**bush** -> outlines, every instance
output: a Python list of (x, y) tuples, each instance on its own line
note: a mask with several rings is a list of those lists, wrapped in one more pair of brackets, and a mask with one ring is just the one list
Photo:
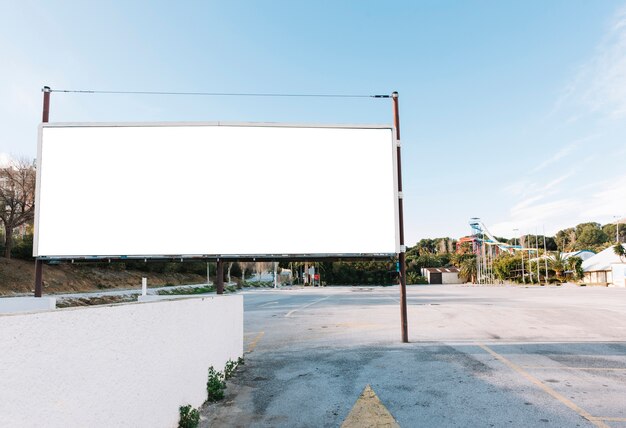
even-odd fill
[[(33, 236), (31, 233), (27, 233), (24, 237), (15, 237), (13, 242), (13, 246), (11, 250), (11, 258), (26, 260), (30, 261), (35, 259), (32, 257), (33, 247)], [(5, 250), (4, 243), (4, 236), (0, 236), (0, 254), (3, 255)]]
[(189, 287), (177, 288), (169, 290), (158, 290), (157, 293), (159, 295), (191, 295), (200, 294), (211, 293), (215, 292), (215, 286), (211, 285), (212, 286)]
[(231, 378), (234, 374), (238, 366), (238, 362), (234, 361), (233, 361), (229, 359), (226, 364), (225, 366), (224, 373), (224, 379), (227, 380)]
[(179, 407), (179, 411), (180, 417), (178, 425), (178, 428), (195, 428), (199, 426), (200, 416), (198, 410), (189, 405)]
[(218, 401), (224, 398), (224, 394), (226, 387), (226, 383), (224, 378), (224, 374), (215, 370), (212, 365), (209, 369), (208, 373), (207, 390), (208, 396), (207, 400), (210, 402)]
[(418, 274), (415, 272), (407, 272), (407, 284), (428, 284), (427, 278)]

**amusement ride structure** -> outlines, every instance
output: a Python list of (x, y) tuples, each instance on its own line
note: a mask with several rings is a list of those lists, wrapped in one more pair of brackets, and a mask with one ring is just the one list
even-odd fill
[[(529, 263), (528, 270), (529, 279), (531, 282), (534, 274), (531, 269), (530, 262), (531, 254), (534, 252), (537, 258), (539, 253), (538, 239), (536, 248), (526, 247), (516, 244), (512, 245), (501, 241), (491, 234), (480, 218), (472, 217), (469, 222), (472, 232), (470, 236), (462, 237), (457, 243), (457, 251), (460, 251), (463, 244), (468, 243), (471, 245), (471, 250), (476, 256), (477, 269), (476, 272), (476, 280), (478, 284), (483, 284), (494, 283), (496, 279), (494, 274), (493, 263), (494, 259), (503, 252), (513, 254), (517, 251), (521, 252), (522, 256), (521, 271), (524, 282), (526, 282), (526, 275), (524, 263), (524, 252), (527, 252), (527, 259)], [(539, 278), (539, 263), (537, 263), (537, 278)]]

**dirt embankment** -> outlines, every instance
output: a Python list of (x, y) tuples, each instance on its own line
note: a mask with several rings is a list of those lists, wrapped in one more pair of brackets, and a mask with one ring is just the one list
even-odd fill
[[(200, 283), (206, 282), (206, 277), (199, 275), (187, 273), (156, 273), (128, 270), (117, 270), (76, 263), (78, 264), (44, 265), (43, 279), (44, 293), (58, 293), (79, 292), (133, 288), (141, 288), (141, 277), (148, 277), (148, 286), (153, 287), (172, 285)], [(34, 289), (35, 263), (26, 261), (0, 258), (0, 295), (7, 296), (26, 293), (32, 293)]]

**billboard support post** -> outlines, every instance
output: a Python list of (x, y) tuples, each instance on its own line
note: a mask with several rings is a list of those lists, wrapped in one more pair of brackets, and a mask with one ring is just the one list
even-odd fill
[(224, 281), (223, 277), (224, 271), (224, 266), (223, 265), (224, 263), (222, 259), (218, 259), (217, 261), (216, 278), (216, 294), (223, 294), (224, 292)]
[[(43, 291), (43, 264), (38, 256), (35, 260), (35, 282), (34, 297), (42, 297)], [(44, 86), (42, 90), (43, 94), (43, 103), (42, 122), (47, 123), (49, 119), (50, 98), (51, 90), (49, 86)]]
[(406, 269), (405, 250), (404, 233), (402, 183), (401, 166), (400, 124), (399, 119), (399, 107), (398, 103), (399, 93), (394, 91), (391, 96), (393, 104), (393, 109), (395, 136), (397, 144), (396, 150), (397, 152), (397, 170), (398, 192), (398, 215), (400, 250), (398, 257), (399, 263), (399, 277), (401, 308), (401, 320), (402, 342), (408, 344), (408, 330), (407, 309), (406, 286)]

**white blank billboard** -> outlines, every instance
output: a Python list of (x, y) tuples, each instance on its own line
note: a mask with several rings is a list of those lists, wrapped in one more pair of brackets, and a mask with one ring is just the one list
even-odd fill
[(398, 252), (397, 197), (395, 144), (390, 127), (306, 126), (214, 123), (210, 124), (42, 124), (40, 131), (37, 178), (37, 203), (34, 256), (56, 258), (104, 257), (213, 256), (331, 256), (390, 255)]

